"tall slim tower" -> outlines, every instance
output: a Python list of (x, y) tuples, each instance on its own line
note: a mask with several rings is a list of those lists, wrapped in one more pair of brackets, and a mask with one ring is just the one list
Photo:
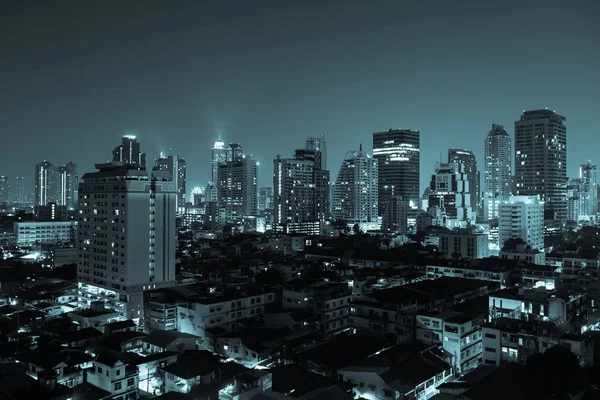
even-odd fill
[(135, 135), (124, 135), (122, 139), (122, 144), (113, 148), (113, 162), (119, 162), (131, 165), (137, 167), (146, 168), (146, 154), (140, 151), (140, 144)]
[(12, 191), (13, 197), (13, 202), (17, 204), (24, 204), (25, 200), (24, 178), (25, 177), (15, 177), (14, 186)]
[(333, 189), (332, 210), (333, 217), (339, 220), (344, 220), (351, 224), (375, 223), (378, 219), (378, 161), (363, 152), (361, 144), (359, 151), (348, 151), (342, 163)]
[(483, 207), (483, 216), (484, 220), (488, 220), (499, 217), (499, 205), (503, 199), (512, 194), (513, 181), (512, 174), (512, 157), (511, 138), (502, 125), (493, 124), (485, 140), (484, 147), (484, 158)]
[(579, 191), (580, 201), (580, 216), (588, 220), (595, 220), (598, 210), (598, 195), (597, 172), (597, 166), (588, 162), (588, 163), (580, 165), (579, 172), (580, 187)]
[(104, 301), (106, 305), (116, 310), (125, 318), (140, 319), (143, 315), (143, 291), (173, 285), (175, 277), (176, 230), (175, 225), (176, 185), (169, 172), (157, 171), (149, 172), (138, 163), (125, 163), (119, 161), (96, 165), (98, 172), (85, 173), (79, 186), (79, 205), (80, 215), (77, 233), (79, 246), (78, 269), (78, 288), (80, 305), (85, 307), (95, 300)]
[(273, 189), (270, 187), (261, 187), (258, 191), (258, 211), (263, 212), (266, 210), (273, 208)]
[(327, 149), (326, 140), (323, 134), (319, 137), (311, 137), (307, 138), (306, 143), (306, 149), (312, 151), (319, 152), (320, 158), (318, 165), (318, 168), (322, 170), (327, 170)]
[(181, 157), (177, 155), (177, 172), (176, 176), (177, 190), (177, 209), (178, 211), (185, 206), (186, 201), (187, 185), (187, 170), (186, 161)]
[(420, 131), (397, 129), (389, 129), (388, 131), (373, 133), (373, 156), (378, 162), (378, 192), (379, 200), (378, 209), (380, 215), (384, 215), (388, 203), (395, 207), (400, 198), (406, 203), (408, 212), (409, 224), (413, 224), (420, 204)]
[(454, 149), (448, 149), (448, 163), (455, 163), (462, 166), (463, 171), (466, 175), (466, 178), (469, 183), (470, 204), (473, 211), (476, 215), (479, 215), (480, 193), (480, 176), (475, 155), (471, 150)]
[(51, 162), (44, 161), (37, 164), (35, 170), (35, 193), (34, 206), (45, 206), (47, 203), (56, 201), (55, 190), (55, 174), (56, 172)]
[(10, 201), (10, 180), (8, 176), (2, 176), (4, 175), (0, 176), (0, 204), (4, 203), (9, 205)]
[(77, 206), (77, 194), (79, 178), (77, 174), (77, 164), (70, 162), (57, 168), (57, 172), (56, 177), (58, 194), (57, 203), (58, 205), (67, 207), (68, 210), (75, 210)]
[(540, 195), (540, 200), (545, 204), (546, 217), (564, 222), (567, 218), (567, 203), (566, 188), (568, 181), (566, 168), (567, 158), (567, 130), (564, 122), (566, 118), (550, 110), (542, 110), (524, 111), (520, 119), (515, 122), (515, 186), (516, 194), (520, 196), (531, 196)]
[(218, 180), (218, 166), (223, 163), (227, 161), (227, 150), (225, 147), (225, 143), (221, 140), (217, 140), (214, 144), (212, 149), (211, 164), (211, 183), (217, 184)]
[(234, 161), (229, 161), (219, 166), (218, 197), (219, 205), (225, 209), (226, 221), (233, 222), (238, 220), (243, 216), (256, 215), (257, 209), (257, 172), (258, 166), (257, 161), (250, 156), (246, 156)]

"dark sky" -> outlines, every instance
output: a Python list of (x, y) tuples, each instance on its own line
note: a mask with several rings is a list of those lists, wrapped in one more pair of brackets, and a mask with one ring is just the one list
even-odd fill
[(45, 158), (57, 164), (72, 160), (80, 165), (80, 172), (91, 171), (94, 162), (106, 161), (123, 133), (136, 133), (150, 159), (169, 147), (187, 159), (190, 184), (205, 184), (210, 174), (210, 147), (217, 137), (240, 144), (260, 161), (259, 184), (272, 185), (272, 159), (278, 154), (289, 157), (295, 148), (303, 146), (305, 136), (325, 134), (328, 141), (330, 170), (335, 177), (347, 149), (357, 149), (361, 142), (371, 151), (371, 132), (393, 128), (419, 129), (422, 133), (421, 183), (424, 188), (440, 154), (452, 146), (475, 149), (482, 169), (483, 141), (493, 122), (505, 125), (510, 134), (522, 110), (548, 107), (567, 117), (569, 175), (575, 175), (579, 164), (589, 159), (598, 163), (600, 100), (600, 1), (586, 1), (416, 1), (283, 1), (60, 1), (5, 0), (0, 2), (0, 130), (2, 137), (0, 174), (25, 176), (31, 191), (35, 164)]

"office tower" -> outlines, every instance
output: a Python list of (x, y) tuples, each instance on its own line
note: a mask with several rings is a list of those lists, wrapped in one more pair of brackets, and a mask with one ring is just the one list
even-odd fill
[(181, 157), (177, 156), (177, 172), (176, 176), (177, 192), (177, 210), (179, 211), (185, 207), (186, 200), (187, 182), (187, 170), (186, 161)]
[(4, 203), (5, 204), (9, 204), (10, 202), (10, 182), (9, 177), (5, 176), (0, 176), (0, 204)]
[[(364, 152), (361, 145), (359, 151), (348, 151), (342, 163), (333, 189), (332, 208), (332, 216), (337, 220), (343, 220), (350, 224), (356, 224), (363, 225), (372, 224), (366, 229), (377, 229), (376, 224), (378, 220), (378, 167), (377, 160), (372, 158)], [(376, 226), (372, 226), (374, 222)]]
[(68, 211), (67, 206), (57, 204), (56, 202), (50, 202), (45, 205), (36, 207), (36, 219), (39, 221), (68, 221)]
[(15, 177), (14, 185), (12, 190), (13, 202), (21, 205), (25, 203), (24, 177)]
[(312, 151), (319, 152), (320, 158), (318, 162), (318, 169), (327, 170), (327, 149), (326, 140), (323, 134), (319, 137), (311, 137), (307, 138), (306, 143), (306, 149)]
[(214, 144), (212, 149), (211, 168), (211, 182), (216, 184), (218, 181), (218, 166), (222, 163), (227, 162), (227, 149), (225, 148), (225, 144), (222, 140), (217, 140)]
[(145, 153), (140, 151), (140, 144), (137, 140), (136, 136), (132, 135), (125, 135), (122, 139), (122, 144), (114, 148), (113, 153), (113, 162), (119, 162), (132, 165), (137, 167), (146, 168), (146, 158)]
[(482, 212), (485, 221), (498, 217), (498, 207), (499, 201), (493, 200), (498, 198), (502, 199), (508, 196), (512, 193), (513, 180), (512, 173), (512, 159), (511, 138), (502, 125), (493, 124), (492, 127), (485, 140), (484, 147), (484, 172), (483, 193), (484, 203)]
[(37, 164), (35, 170), (35, 193), (34, 206), (43, 206), (50, 202), (55, 201), (56, 198), (55, 193), (55, 170), (51, 162), (44, 161)]
[(243, 155), (243, 150), (240, 144), (236, 143), (230, 143), (227, 149), (226, 156), (226, 160), (227, 162), (232, 161), (238, 161), (242, 159)]
[(435, 172), (432, 176), (428, 203), (430, 215), (441, 215), (443, 221), (435, 225), (442, 225), (451, 229), (458, 228), (464, 228), (474, 222), (470, 199), (469, 183), (467, 175), (464, 171), (463, 165), (454, 163), (441, 163), (437, 162)]
[(544, 205), (539, 196), (510, 196), (509, 199), (501, 203), (499, 209), (498, 231), (499, 239), (499, 246), (501, 250), (508, 239), (521, 239), (534, 250), (544, 251)]
[(579, 169), (580, 191), (580, 197), (581, 201), (580, 206), (580, 212), (581, 218), (588, 221), (595, 220), (598, 212), (598, 195), (597, 172), (597, 166), (589, 162), (586, 164), (581, 164)]
[(219, 166), (218, 195), (218, 200), (219, 206), (225, 209), (226, 218), (227, 222), (236, 222), (240, 220), (242, 216), (256, 215), (257, 209), (257, 162), (248, 155), (234, 161), (229, 161)]
[(170, 155), (166, 156), (161, 151), (159, 159), (156, 159), (155, 164), (153, 167), (153, 171), (158, 171), (167, 172), (171, 177), (170, 179), (176, 183), (177, 191), (178, 192), (176, 208), (178, 212), (185, 207), (186, 193), (186, 182), (187, 178), (186, 169), (186, 163), (183, 157)]
[(258, 211), (263, 212), (269, 209), (273, 209), (273, 189), (270, 187), (261, 187), (258, 191)]
[(461, 165), (469, 183), (470, 204), (474, 214), (478, 216), (480, 207), (480, 176), (475, 155), (471, 150), (454, 149), (448, 149), (448, 163), (455, 163)]
[(388, 202), (395, 204), (400, 198), (407, 203), (408, 224), (415, 224), (416, 214), (419, 208), (420, 200), (420, 131), (397, 129), (399, 130), (389, 129), (388, 131), (373, 133), (373, 156), (378, 162), (378, 209), (380, 214), (384, 215)]
[(79, 249), (78, 276), (79, 306), (86, 306), (95, 300), (104, 301), (106, 305), (118, 311), (123, 317), (138, 320), (143, 314), (143, 291), (172, 285), (175, 278), (175, 256), (176, 240), (175, 211), (177, 188), (170, 175), (162, 171), (148, 171), (139, 164), (114, 162), (96, 165), (98, 171), (85, 174), (79, 186), (79, 204), (78, 243)]
[(571, 221), (579, 221), (582, 213), (580, 207), (582, 203), (581, 194), (581, 179), (578, 178), (569, 180), (567, 187), (566, 195), (567, 199), (567, 219)]
[(204, 192), (203, 188), (199, 187), (194, 187), (192, 190), (192, 202), (194, 207), (200, 207), (201, 205), (204, 201)]
[[(204, 201), (207, 202), (218, 202), (218, 189), (216, 183), (218, 180), (218, 173), (217, 175), (217, 181), (214, 183), (210, 182), (206, 185), (205, 192)], [(218, 172), (218, 168), (217, 171)]]
[(319, 226), (329, 219), (330, 213), (330, 171), (321, 169), (323, 161), (323, 155), (320, 150), (304, 148), (295, 150), (294, 158), (284, 159), (279, 156), (274, 161), (274, 223), (277, 229), (289, 230), (291, 229), (311, 233), (318, 233)]
[(524, 111), (520, 119), (515, 122), (515, 183), (516, 195), (523, 196), (531, 196), (540, 195), (540, 200), (544, 203), (547, 219), (554, 219), (558, 221), (564, 221), (567, 217), (566, 191), (567, 179), (566, 165), (567, 161), (567, 130), (564, 124), (565, 118), (548, 109), (544, 110)]
[(77, 164), (70, 162), (57, 168), (56, 177), (56, 181), (58, 193), (57, 204), (60, 206), (65, 206), (69, 210), (75, 210), (77, 206), (77, 192), (79, 180), (77, 173)]

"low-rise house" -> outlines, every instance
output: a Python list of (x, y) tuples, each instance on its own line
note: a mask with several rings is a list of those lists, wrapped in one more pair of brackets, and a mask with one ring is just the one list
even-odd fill
[(121, 360), (117, 354), (107, 352), (99, 354), (93, 362), (92, 366), (87, 372), (87, 382), (99, 388), (111, 393), (113, 399), (138, 399), (138, 375), (137, 368)]
[(81, 348), (86, 345), (97, 344), (100, 340), (103, 335), (98, 329), (90, 327), (85, 328), (73, 331), (67, 331), (60, 334), (55, 340), (56, 342), (61, 344), (66, 347), (75, 348)]
[(272, 391), (272, 376), (271, 372), (264, 370), (250, 370), (238, 376), (229, 384), (219, 391), (219, 400), (237, 400), (250, 399), (259, 394)]
[(219, 378), (219, 365), (222, 360), (222, 358), (207, 351), (191, 351), (180, 354), (175, 362), (161, 368), (164, 373), (165, 392), (173, 392), (188, 393), (195, 387), (204, 384), (208, 384), (214, 382)]
[(56, 377), (57, 383), (71, 388), (84, 382), (84, 370), (92, 366), (92, 357), (84, 351), (68, 349), (59, 347), (51, 348), (37, 349), (33, 351), (20, 353), (15, 356), (19, 363), (25, 365), (27, 374), (36, 379), (42, 374), (47, 372)]
[(150, 354), (159, 353), (166, 351), (175, 351), (179, 352), (187, 350), (196, 350), (198, 347), (198, 340), (201, 339), (197, 336), (181, 332), (171, 331), (165, 331), (155, 330), (142, 339), (143, 345), (143, 351)]
[(68, 314), (72, 321), (84, 328), (91, 327), (99, 327), (108, 323), (118, 320), (120, 317), (119, 313), (111, 309), (105, 308), (104, 302), (98, 301), (90, 303), (90, 308), (77, 310), (73, 311)]

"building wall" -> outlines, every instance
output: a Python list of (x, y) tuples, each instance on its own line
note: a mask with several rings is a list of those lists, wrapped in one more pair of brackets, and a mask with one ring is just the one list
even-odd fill
[(50, 244), (71, 243), (74, 239), (75, 221), (51, 221), (47, 222), (15, 222), (14, 229), (16, 237), (16, 244), (22, 246), (30, 246), (36, 244)]

